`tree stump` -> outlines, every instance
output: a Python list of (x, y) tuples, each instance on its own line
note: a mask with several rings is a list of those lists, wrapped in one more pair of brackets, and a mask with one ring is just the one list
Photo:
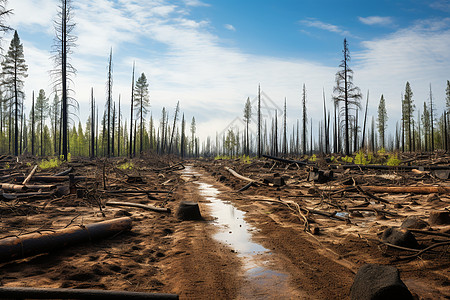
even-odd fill
[(203, 218), (201, 215), (199, 208), (198, 203), (192, 202), (182, 201), (179, 206), (176, 215), (179, 220), (203, 220)]
[(379, 265), (375, 264), (364, 264), (358, 271), (356, 275), (350, 291), (350, 300), (357, 300), (412, 300), (413, 298), (410, 292), (404, 283), (401, 281), (398, 269), (392, 266)]
[(382, 237), (381, 239), (385, 242), (398, 246), (400, 246), (410, 248), (417, 249), (419, 245), (413, 234), (408, 230), (403, 228), (389, 227), (383, 232)]
[(450, 212), (448, 211), (432, 211), (429, 218), (429, 223), (433, 225), (446, 225), (450, 224)]

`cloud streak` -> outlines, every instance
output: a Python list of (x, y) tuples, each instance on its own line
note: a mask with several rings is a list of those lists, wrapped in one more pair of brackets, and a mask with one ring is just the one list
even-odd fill
[(308, 26), (306, 27), (316, 28), (334, 33), (336, 33), (340, 35), (350, 37), (348, 36), (353, 36), (349, 31), (345, 30), (339, 26), (328, 23), (323, 22), (319, 20), (312, 18), (307, 18), (309, 19), (301, 20), (298, 22), (302, 25)]
[(371, 16), (368, 16), (370, 17), (358, 17), (359, 21), (367, 25), (378, 25), (385, 26), (390, 25), (394, 22), (393, 21), (391, 17)]

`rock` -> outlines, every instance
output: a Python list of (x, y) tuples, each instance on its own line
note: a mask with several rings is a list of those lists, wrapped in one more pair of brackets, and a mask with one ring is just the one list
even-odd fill
[(382, 241), (398, 246), (416, 249), (419, 246), (417, 241), (414, 235), (408, 230), (403, 228), (391, 227), (390, 227), (385, 229), (382, 235)]
[(285, 181), (283, 177), (279, 176), (280, 177), (275, 177), (273, 178), (273, 182), (274, 186), (276, 186), (280, 187), (285, 185)]
[(176, 213), (177, 218), (180, 220), (203, 220), (199, 208), (198, 203), (192, 202), (182, 201), (180, 204)]
[(450, 223), (450, 211), (433, 211), (430, 213), (429, 222), (430, 224), (435, 225), (449, 225)]
[(429, 224), (416, 216), (410, 216), (406, 218), (401, 225), (401, 229), (402, 228), (421, 229), (429, 227)]
[(375, 264), (364, 264), (358, 271), (356, 275), (350, 291), (350, 299), (355, 300), (390, 300), (388, 299), (397, 300), (412, 300), (413, 298), (409, 290), (400, 278), (400, 275), (398, 269), (392, 266), (379, 265)]

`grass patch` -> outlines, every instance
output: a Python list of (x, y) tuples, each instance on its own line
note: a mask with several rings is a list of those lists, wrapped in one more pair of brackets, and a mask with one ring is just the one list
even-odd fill
[(130, 170), (134, 168), (134, 164), (131, 162), (126, 162), (124, 163), (119, 165), (118, 168), (122, 170)]
[(58, 167), (61, 165), (61, 161), (59, 159), (55, 158), (49, 160), (43, 159), (38, 165), (41, 170), (49, 169), (53, 168)]
[(399, 166), (401, 162), (401, 161), (402, 160), (398, 159), (397, 154), (391, 154), (393, 155), (389, 155), (389, 160), (388, 158), (387, 165), (390, 166)]

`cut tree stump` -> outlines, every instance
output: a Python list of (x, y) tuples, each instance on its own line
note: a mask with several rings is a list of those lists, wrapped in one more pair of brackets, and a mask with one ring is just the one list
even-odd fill
[(357, 300), (412, 300), (413, 298), (407, 287), (400, 278), (399, 270), (392, 266), (372, 264), (364, 264), (358, 271), (356, 275), (350, 291), (350, 300)]
[(183, 220), (203, 220), (203, 217), (202, 217), (200, 212), (198, 203), (192, 202), (182, 201), (179, 206), (176, 215), (178, 219)]

